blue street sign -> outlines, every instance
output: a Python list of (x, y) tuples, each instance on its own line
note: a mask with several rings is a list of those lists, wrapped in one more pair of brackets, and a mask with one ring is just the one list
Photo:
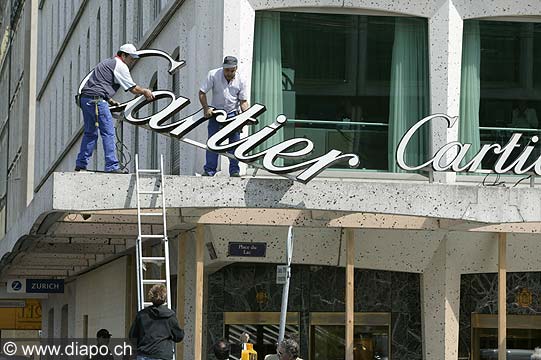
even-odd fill
[(236, 242), (229, 242), (228, 256), (249, 257), (266, 257), (266, 243), (258, 243)]
[(64, 293), (64, 279), (26, 279), (26, 293)]

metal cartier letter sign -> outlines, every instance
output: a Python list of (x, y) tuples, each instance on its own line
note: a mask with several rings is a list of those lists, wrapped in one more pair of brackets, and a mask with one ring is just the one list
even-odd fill
[[(197, 126), (208, 120), (204, 116), (203, 109), (185, 118), (175, 122), (166, 124), (166, 121), (184, 108), (190, 103), (189, 99), (181, 96), (177, 98), (173, 92), (162, 90), (153, 91), (156, 100), (169, 98), (171, 102), (167, 106), (157, 113), (145, 118), (135, 118), (132, 114), (150, 103), (142, 95), (115, 107), (111, 107), (111, 111), (122, 111), (127, 122), (137, 125), (146, 125), (151, 129), (158, 132), (167, 134), (184, 142), (228, 156), (228, 151), (233, 151), (233, 156), (240, 161), (250, 163), (262, 158), (262, 167), (272, 173), (279, 174), (306, 184), (326, 168), (338, 162), (347, 161), (350, 167), (356, 167), (359, 163), (359, 157), (355, 154), (345, 154), (337, 150), (331, 150), (322, 156), (291, 165), (285, 166), (279, 165), (279, 159), (292, 159), (303, 158), (311, 153), (314, 147), (313, 142), (305, 138), (295, 138), (284, 141), (264, 150), (254, 153), (255, 148), (268, 139), (282, 128), (288, 119), (283, 115), (278, 115), (273, 123), (248, 136), (233, 143), (225, 143), (230, 134), (248, 126), (258, 123), (257, 117), (266, 111), (265, 106), (257, 103), (244, 112), (232, 118), (226, 118), (226, 113), (222, 110), (216, 110), (216, 120), (223, 124), (223, 128), (209, 138), (206, 145), (184, 137)], [(137, 51), (140, 57), (159, 56), (168, 60), (170, 64), (169, 74), (185, 66), (185, 61), (175, 61), (167, 54), (160, 50), (149, 49)], [(79, 87), (79, 95), (84, 84), (91, 74), (84, 78)], [(289, 176), (290, 172), (302, 171), (297, 175)]]
[[(451, 128), (457, 124), (458, 117), (453, 117), (443, 114), (433, 114), (422, 119), (407, 131), (401, 140), (397, 148), (397, 163), (399, 167), (405, 170), (412, 171), (418, 170), (423, 168), (430, 167), (435, 171), (470, 172), (475, 172), (480, 166), (482, 161), (487, 154), (493, 153), (498, 156), (496, 161), (492, 170), (498, 174), (506, 173), (511, 171), (517, 175), (524, 174), (533, 170), (536, 174), (541, 176), (541, 156), (527, 164), (526, 163), (536, 144), (539, 140), (539, 136), (531, 136), (530, 141), (531, 145), (528, 144), (517, 157), (506, 166), (505, 165), (515, 148), (520, 147), (519, 143), (523, 134), (519, 133), (513, 133), (506, 145), (502, 146), (498, 144), (485, 144), (481, 148), (469, 161), (461, 166), (461, 164), (472, 145), (467, 143), (461, 143), (457, 141), (451, 142), (443, 146), (435, 152), (434, 156), (426, 162), (422, 164), (406, 164), (404, 158), (404, 154), (409, 141), (415, 133), (422, 126), (435, 119), (441, 118), (447, 122), (447, 127)], [(447, 155), (451, 155), (452, 159), (446, 163), (442, 163), (446, 158)]]

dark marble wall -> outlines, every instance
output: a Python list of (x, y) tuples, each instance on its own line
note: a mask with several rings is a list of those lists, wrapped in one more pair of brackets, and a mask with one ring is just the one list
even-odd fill
[[(471, 313), (490, 314), (497, 314), (498, 277), (496, 273), (488, 273), (486, 274), (470, 274), (461, 276), (460, 316), (459, 339), (459, 357), (467, 357), (471, 352)], [(541, 314), (541, 305), (539, 296), (541, 293), (541, 272), (529, 272), (527, 273), (508, 273), (506, 277), (507, 285), (507, 313), (513, 315), (537, 315)], [(533, 295), (532, 303), (530, 307), (520, 307), (516, 301), (517, 294), (524, 288), (527, 288)]]
[[(420, 293), (420, 274), (355, 269), (355, 312), (391, 312), (392, 359), (422, 359)], [(256, 311), (279, 312), (281, 304), (282, 285), (276, 285), (276, 264), (254, 264), (240, 263), (228, 266), (209, 276), (208, 282), (207, 337), (208, 347), (223, 336), (223, 312), (233, 311), (238, 312), (252, 312)], [(308, 359), (309, 312), (345, 312), (345, 268), (318, 266), (298, 265), (292, 267), (292, 278), (290, 284), (288, 311), (300, 312), (300, 334), (301, 358)], [(256, 303), (256, 293), (262, 290), (268, 295), (268, 301), (263, 304)]]

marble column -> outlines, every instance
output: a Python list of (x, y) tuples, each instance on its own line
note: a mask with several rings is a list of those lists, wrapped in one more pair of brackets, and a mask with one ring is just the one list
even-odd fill
[[(459, 115), (461, 71), (462, 37), (463, 21), (452, 0), (446, 0), (429, 20), (429, 45), (431, 114), (443, 113), (453, 117)], [(458, 126), (448, 129), (445, 120), (431, 121), (431, 150), (432, 156), (440, 148), (447, 143), (458, 140)], [(434, 182), (451, 183), (455, 182), (456, 173), (436, 172), (434, 176)], [(443, 160), (448, 164), (456, 155), (450, 150)]]
[(422, 302), (423, 358), (433, 360), (453, 360), (458, 358), (459, 322), (460, 292), (460, 271), (455, 267), (449, 251), (449, 240), (446, 235), (441, 241), (440, 245), (422, 275), (421, 293)]

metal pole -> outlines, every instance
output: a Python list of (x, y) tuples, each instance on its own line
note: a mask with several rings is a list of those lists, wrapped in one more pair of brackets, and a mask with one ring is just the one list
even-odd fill
[(280, 342), (284, 339), (287, 311), (288, 299), (290, 278), (291, 276), (291, 264), (293, 249), (293, 230), (292, 226), (289, 226), (288, 233), (286, 248), (287, 263), (286, 280), (283, 289), (281, 309), (279, 335), (278, 342)]

